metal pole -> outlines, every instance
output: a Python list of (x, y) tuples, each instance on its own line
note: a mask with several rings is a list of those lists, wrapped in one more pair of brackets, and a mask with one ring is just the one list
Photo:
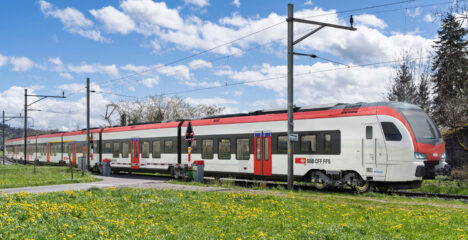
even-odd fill
[(24, 160), (24, 164), (26, 164), (27, 154), (27, 106), (28, 108), (27, 101), (27, 89), (25, 89), (25, 98), (24, 115), (24, 155), (23, 153)]
[(36, 166), (37, 152), (37, 133), (36, 135), (35, 150), (35, 156), (33, 160), (34, 160), (34, 171), (32, 172), (36, 173)]
[(86, 149), (87, 153), (86, 155), (87, 165), (89, 168), (90, 164), (90, 79), (88, 78), (86, 79), (87, 89), (87, 145)]
[(294, 174), (293, 165), (293, 144), (292, 140), (290, 136), (294, 133), (293, 110), (293, 51), (294, 53), (293, 46), (293, 11), (294, 9), (293, 4), (288, 4), (288, 52), (287, 61), (288, 67), (287, 71), (288, 79), (287, 81), (288, 85), (287, 89), (288, 93), (287, 101), (288, 108), (287, 113), (288, 111), (288, 140), (287, 144), (288, 150), (288, 175), (287, 179), (288, 183), (288, 189), (293, 189)]
[(6, 149), (5, 144), (5, 111), (3, 111), (2, 116), (2, 136), (3, 152), (3, 165), (5, 165), (5, 153)]

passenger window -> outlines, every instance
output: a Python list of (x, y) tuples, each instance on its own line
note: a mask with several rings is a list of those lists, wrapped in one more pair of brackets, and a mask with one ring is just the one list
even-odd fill
[(202, 140), (202, 158), (205, 159), (213, 159), (213, 140), (211, 139), (204, 139), (206, 140)]
[(120, 156), (120, 143), (113, 143), (113, 158), (119, 158)]
[(373, 137), (373, 130), (372, 126), (366, 126), (366, 139), (372, 139)]
[(236, 159), (239, 160), (249, 160), (250, 158), (250, 149), (249, 151), (250, 145), (250, 139), (246, 138), (244, 139), (237, 139), (236, 142), (236, 148), (237, 150), (236, 155)]
[(122, 145), (122, 158), (128, 158), (129, 156), (129, 142), (123, 142)]
[(161, 158), (161, 146), (160, 141), (153, 141), (152, 146), (153, 144), (152, 148), (153, 146), (152, 154), (152, 158)]
[(164, 144), (165, 144), (164, 149), (165, 151), (163, 152), (168, 153), (172, 153), (173, 151), (173, 141), (165, 141)]
[(283, 153), (287, 153), (287, 136), (278, 136), (278, 142), (277, 140), (278, 146), (277, 148), (278, 152)]
[(195, 140), (194, 139), (191, 143), (192, 151), (193, 154), (196, 150), (197, 148), (197, 141)]
[(256, 156), (257, 154), (256, 158), (257, 160), (261, 160), (261, 139), (259, 136), (256, 141)]
[(218, 159), (230, 159), (231, 157), (231, 152), (230, 139), (219, 139), (218, 152)]
[(270, 138), (266, 137), (268, 138), (264, 138), (264, 160), (269, 160), (269, 151), (270, 143), (269, 145)]
[(381, 124), (385, 137), (386, 140), (389, 141), (399, 141), (402, 139), (402, 135), (401, 134), (395, 125), (391, 122), (381, 122)]
[(316, 147), (317, 149), (316, 135), (303, 135), (301, 138), (301, 152), (306, 153), (312, 153), (317, 151)]
[(141, 157), (144, 158), (149, 158), (149, 142), (145, 141), (143, 143), (142, 141), (142, 146)]
[(331, 134), (325, 134), (324, 137), (324, 143), (325, 149), (325, 153), (331, 153)]
[(111, 153), (111, 143), (105, 143), (105, 153)]

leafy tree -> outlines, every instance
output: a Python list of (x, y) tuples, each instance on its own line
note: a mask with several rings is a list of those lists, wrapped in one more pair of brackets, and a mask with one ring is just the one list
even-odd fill
[(462, 27), (462, 23), (457, 18), (455, 12), (451, 11), (443, 15), (441, 27), (438, 31), (439, 38), (434, 45), (436, 55), (432, 63), (432, 74), (431, 79), (434, 86), (433, 116), (438, 124), (450, 128), (454, 128), (468, 122), (468, 48), (468, 43), (465, 38), (468, 32), (468, 30)]

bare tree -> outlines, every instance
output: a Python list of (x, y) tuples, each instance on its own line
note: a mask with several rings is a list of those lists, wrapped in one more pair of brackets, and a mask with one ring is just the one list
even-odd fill
[(184, 99), (177, 97), (150, 96), (142, 100), (126, 101), (121, 101), (114, 104), (118, 105), (117, 110), (120, 116), (120, 121), (121, 125), (125, 125), (146, 122), (160, 122), (171, 121), (179, 119), (189, 119), (200, 118), (214, 115), (220, 113), (224, 108), (224, 106), (199, 104), (190, 104)]

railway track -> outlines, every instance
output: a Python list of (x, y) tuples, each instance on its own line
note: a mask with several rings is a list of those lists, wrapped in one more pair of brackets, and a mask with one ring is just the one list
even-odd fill
[[(407, 191), (390, 190), (386, 191), (377, 191), (377, 193), (385, 194), (390, 195), (395, 195), (408, 197), (431, 198), (437, 198), (455, 200), (461, 200), (468, 201), (468, 195), (451, 194), (437, 193), (433, 193), (417, 192)], [(280, 187), (287, 188), (287, 183), (268, 181), (251, 180), (239, 179), (221, 178), (220, 181), (230, 181), (237, 185), (244, 186), (261, 186), (274, 188), (275, 187)], [(295, 184), (294, 187), (295, 190), (310, 190), (322, 192), (337, 193), (344, 193), (359, 194), (350, 189), (339, 189), (339, 192), (335, 189), (321, 190), (316, 189), (314, 186), (307, 184)], [(214, 178), (204, 178), (208, 179), (212, 180)]]

